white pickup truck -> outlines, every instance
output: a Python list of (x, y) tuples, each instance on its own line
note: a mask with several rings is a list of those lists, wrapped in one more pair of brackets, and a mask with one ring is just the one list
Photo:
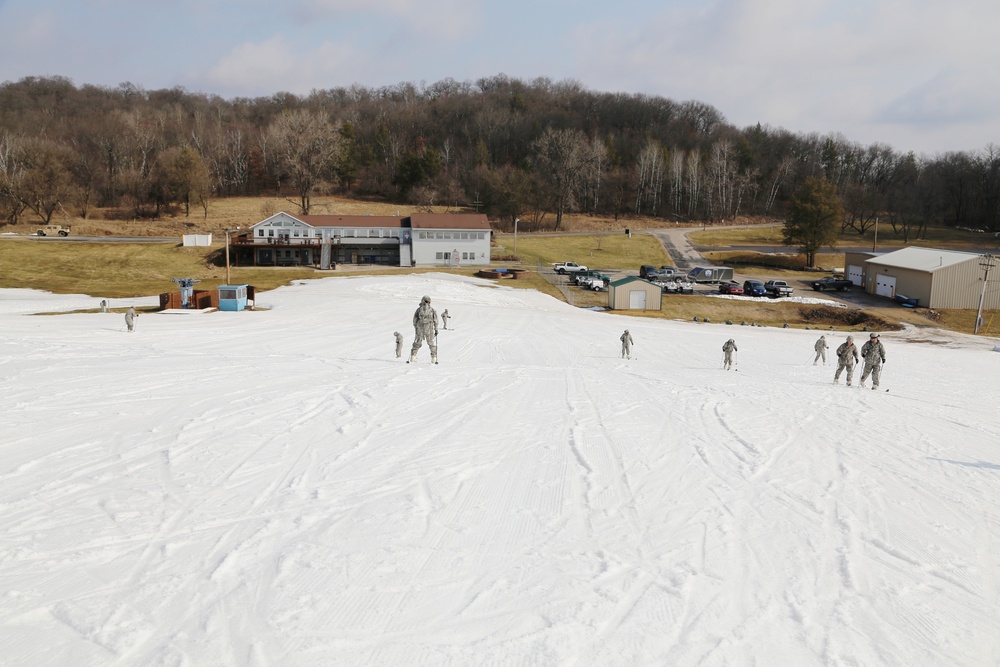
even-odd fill
[(581, 265), (574, 262), (561, 262), (553, 265), (556, 273), (561, 275), (565, 275), (569, 273), (576, 273), (589, 270), (587, 266)]

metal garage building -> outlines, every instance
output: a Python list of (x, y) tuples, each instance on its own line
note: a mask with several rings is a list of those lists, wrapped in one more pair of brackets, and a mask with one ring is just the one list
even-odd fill
[[(910, 247), (871, 257), (865, 261), (864, 287), (867, 292), (891, 298), (899, 296), (918, 300), (918, 305), (923, 307), (959, 309), (977, 309), (983, 290), (984, 271), (980, 264), (984, 256), (978, 254), (920, 247)], [(996, 281), (993, 287), (987, 286), (983, 307), (989, 310), (1000, 309), (1000, 281)], [(848, 257), (847, 262), (853, 261)]]
[(630, 276), (610, 283), (608, 294), (608, 307), (617, 310), (662, 310), (662, 289), (650, 282), (634, 276)]

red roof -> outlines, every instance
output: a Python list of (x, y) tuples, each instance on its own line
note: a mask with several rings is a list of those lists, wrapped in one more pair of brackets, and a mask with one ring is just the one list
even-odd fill
[(374, 216), (358, 215), (350, 216), (328, 215), (291, 215), (295, 218), (315, 227), (403, 227), (404, 217), (392, 216)]

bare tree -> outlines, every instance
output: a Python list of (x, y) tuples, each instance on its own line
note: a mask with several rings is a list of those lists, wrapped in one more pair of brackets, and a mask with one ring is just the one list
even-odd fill
[(664, 177), (665, 165), (664, 151), (657, 140), (649, 139), (640, 154), (636, 170), (637, 185), (636, 190), (635, 211), (638, 215), (644, 212), (644, 204), (648, 204), (649, 214), (656, 214), (658, 210), (661, 196)]
[(554, 130), (549, 126), (533, 144), (535, 170), (548, 185), (556, 215), (555, 230), (560, 229), (564, 213), (575, 206), (581, 176), (590, 157), (588, 143), (583, 133), (575, 130)]
[(308, 215), (311, 205), (311, 196), (314, 190), (324, 179), (332, 177), (340, 146), (340, 136), (337, 125), (330, 121), (324, 114), (304, 110), (283, 113), (270, 126), (268, 132), (276, 161), (282, 171), (290, 180), (299, 198), (297, 203), (303, 215)]
[(30, 138), (16, 141), (7, 159), (13, 162), (9, 167), (11, 176), (5, 178), (4, 195), (19, 201), (23, 207), (32, 211), (46, 224), (50, 223), (54, 214), (72, 201), (76, 191), (70, 167), (75, 154), (68, 146), (46, 138)]

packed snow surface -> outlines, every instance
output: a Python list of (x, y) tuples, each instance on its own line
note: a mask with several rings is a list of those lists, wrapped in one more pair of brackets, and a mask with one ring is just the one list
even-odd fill
[[(0, 290), (0, 663), (7, 665), (983, 665), (1000, 664), (1000, 356), (996, 340), (917, 330), (882, 335), (888, 356), (879, 392), (832, 384), (835, 365), (812, 364), (817, 332), (636, 318), (573, 308), (547, 296), (473, 279), (435, 275), (338, 278), (302, 282), (257, 296), (267, 310), (206, 313), (187, 318), (144, 313), (127, 334), (121, 313), (25, 314), (97, 307), (99, 299)], [(407, 366), (413, 313), (424, 293), (453, 316), (440, 338), (440, 365), (430, 365), (427, 347)], [(739, 346), (734, 371), (721, 370), (722, 344), (732, 336)], [(620, 359), (619, 335), (628, 327), (635, 341), (632, 360)], [(395, 359), (393, 330), (405, 335), (404, 359)], [(833, 349), (845, 336), (827, 332)]]

